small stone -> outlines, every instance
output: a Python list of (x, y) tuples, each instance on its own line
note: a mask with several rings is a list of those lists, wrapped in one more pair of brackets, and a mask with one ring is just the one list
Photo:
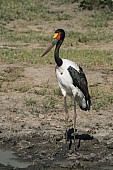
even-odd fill
[(42, 119), (46, 118), (45, 117), (43, 114), (39, 114), (39, 118)]
[(91, 153), (90, 155), (83, 155), (83, 157), (82, 157), (84, 161), (90, 161), (95, 160), (93, 159), (97, 156), (96, 155), (95, 153)]
[(13, 70), (12, 69), (10, 66), (6, 66), (4, 69), (4, 72), (9, 73)]
[(23, 140), (19, 142), (20, 149), (26, 149), (33, 148), (34, 145), (32, 144), (30, 144), (32, 143), (25, 140)]
[(113, 141), (111, 144), (110, 142), (107, 146), (108, 149), (113, 149)]
[(61, 141), (63, 139), (63, 135), (60, 135), (56, 137), (56, 142)]
[(29, 160), (30, 159), (33, 157), (30, 155), (27, 156)]

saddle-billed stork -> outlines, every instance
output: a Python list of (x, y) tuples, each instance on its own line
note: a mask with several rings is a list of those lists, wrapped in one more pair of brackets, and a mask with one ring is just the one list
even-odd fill
[[(66, 99), (66, 95), (73, 95), (74, 97), (74, 145), (75, 143), (75, 137), (76, 119), (77, 115), (76, 114), (76, 101), (82, 110), (88, 111), (90, 110), (91, 102), (91, 101), (88, 89), (88, 83), (85, 75), (82, 68), (72, 61), (67, 59), (63, 59), (59, 57), (59, 50), (64, 40), (65, 36), (65, 31), (62, 29), (57, 29), (54, 34), (53, 39), (53, 40), (49, 45), (42, 55), (43, 56), (46, 54), (56, 45), (54, 53), (54, 57), (56, 64), (56, 70), (55, 68), (56, 73), (56, 77), (63, 96), (64, 96), (64, 108), (66, 115), (66, 119), (65, 117), (66, 123), (66, 134), (67, 134), (68, 122), (69, 115), (68, 112)], [(66, 136), (66, 146), (67, 144), (67, 135)]]

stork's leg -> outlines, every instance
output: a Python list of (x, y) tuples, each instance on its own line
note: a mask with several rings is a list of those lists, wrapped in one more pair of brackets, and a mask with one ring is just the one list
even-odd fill
[(65, 118), (66, 132), (66, 141), (65, 139), (66, 147), (66, 151), (67, 149), (67, 135), (68, 123), (69, 115), (67, 107), (66, 95), (64, 98), (64, 108), (65, 114)]
[(76, 120), (77, 116), (76, 111), (76, 99), (74, 97), (74, 145), (75, 147), (75, 142), (76, 130)]

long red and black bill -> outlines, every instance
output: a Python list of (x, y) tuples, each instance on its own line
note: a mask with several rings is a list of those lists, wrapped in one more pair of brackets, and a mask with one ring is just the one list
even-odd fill
[(53, 40), (48, 46), (41, 56), (42, 57), (48, 53), (54, 46), (58, 41), (57, 39), (53, 39)]

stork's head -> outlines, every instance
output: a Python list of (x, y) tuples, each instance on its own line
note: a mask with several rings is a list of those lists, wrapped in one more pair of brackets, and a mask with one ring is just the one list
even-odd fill
[(52, 41), (48, 46), (47, 48), (41, 56), (42, 57), (50, 51), (58, 42), (62, 40), (63, 41), (65, 37), (65, 31), (62, 29), (57, 29), (54, 34), (53, 36), (53, 40)]
[(57, 29), (54, 34), (53, 39), (62, 40), (64, 40), (65, 36), (65, 31), (62, 29)]

